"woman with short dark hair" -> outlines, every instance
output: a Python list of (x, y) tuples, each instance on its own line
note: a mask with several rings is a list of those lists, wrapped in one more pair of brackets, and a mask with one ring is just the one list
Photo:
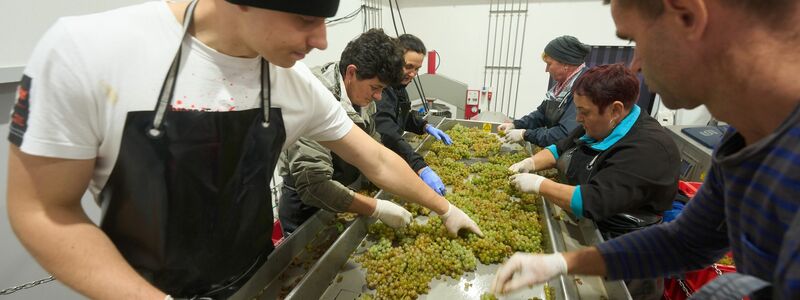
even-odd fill
[[(645, 113), (635, 104), (639, 91), (639, 81), (633, 72), (621, 64), (593, 66), (576, 81), (573, 89), (577, 123), (582, 125), (566, 138), (511, 166), (511, 170), (520, 173), (511, 177), (512, 185), (523, 192), (542, 194), (544, 198), (580, 219), (587, 218), (595, 221), (604, 238), (609, 239), (656, 224), (661, 223), (663, 211), (669, 209), (676, 194), (679, 175), (680, 156), (677, 147), (664, 128), (654, 119)], [(635, 280), (626, 282), (634, 299), (659, 299), (663, 289), (661, 280)], [(547, 169), (555, 167), (559, 170), (560, 183), (529, 172)]]
[[(511, 166), (512, 171), (520, 173), (512, 176), (512, 184), (522, 191), (542, 194), (547, 199), (578, 218), (588, 218), (596, 221), (601, 232), (607, 238), (617, 236), (661, 221), (662, 211), (669, 209), (677, 191), (678, 169), (680, 158), (677, 147), (664, 128), (654, 119), (645, 113), (635, 104), (639, 89), (638, 79), (629, 69), (620, 64), (593, 67), (575, 82), (574, 90), (577, 122), (582, 125), (567, 137), (526, 159)], [(559, 169), (560, 184), (530, 172), (553, 168)]]
[[(610, 239), (661, 222), (662, 213), (670, 208), (677, 192), (680, 158), (677, 147), (664, 128), (654, 119), (645, 113), (635, 104), (639, 94), (639, 81), (630, 69), (620, 64), (592, 67), (576, 81), (572, 91), (575, 95), (576, 121), (582, 125), (566, 138), (513, 165), (508, 169), (520, 173), (510, 177), (512, 185), (523, 192), (541, 194), (544, 198), (580, 219), (585, 218), (594, 220), (604, 239)], [(660, 299), (663, 288), (661, 280), (632, 280), (626, 282), (634, 299)], [(529, 172), (548, 169), (557, 167), (561, 183), (553, 181)]]

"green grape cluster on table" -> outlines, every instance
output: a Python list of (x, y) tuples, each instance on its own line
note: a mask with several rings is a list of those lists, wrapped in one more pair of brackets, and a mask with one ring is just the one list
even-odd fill
[[(458, 278), (466, 272), (474, 271), (478, 262), (489, 264), (501, 263), (516, 251), (543, 253), (543, 236), (536, 196), (517, 192), (508, 186), (508, 177), (513, 174), (507, 169), (510, 165), (527, 157), (527, 153), (503, 153), (499, 151), (501, 144), (495, 135), (476, 129), (457, 125), (447, 132), (454, 141), (453, 145), (447, 146), (437, 141), (432, 145), (426, 157), (426, 161), (452, 190), (446, 197), (452, 204), (460, 208), (478, 224), (485, 236), (481, 238), (474, 234), (462, 232), (460, 237), (450, 237), (440, 218), (432, 215), (425, 222), (413, 222), (407, 227), (394, 229), (380, 222), (371, 225), (368, 231), (368, 239), (376, 242), (364, 252), (355, 258), (367, 272), (367, 286), (377, 291), (374, 295), (362, 296), (377, 299), (414, 299), (429, 291), (431, 280), (447, 277)], [(415, 217), (428, 215), (430, 211), (415, 204), (403, 204)]]
[(485, 293), (481, 295), (480, 299), (483, 300), (495, 300), (499, 299), (493, 294), (489, 293)]

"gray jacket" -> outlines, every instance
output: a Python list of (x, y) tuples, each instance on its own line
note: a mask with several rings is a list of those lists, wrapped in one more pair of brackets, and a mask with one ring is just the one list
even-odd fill
[[(305, 204), (336, 212), (346, 211), (354, 198), (354, 189), (358, 189), (361, 175), (355, 167), (346, 163), (340, 158), (315, 141), (305, 138), (300, 138), (296, 143), (283, 152), (280, 159), (282, 167), (281, 176), (291, 176), (300, 199)], [(375, 111), (375, 102), (364, 108), (357, 108), (353, 106), (344, 89), (338, 62), (331, 62), (319, 67), (312, 68), (313, 73), (331, 92), (340, 103), (352, 121), (378, 141), (380, 137), (376, 132), (372, 115)]]

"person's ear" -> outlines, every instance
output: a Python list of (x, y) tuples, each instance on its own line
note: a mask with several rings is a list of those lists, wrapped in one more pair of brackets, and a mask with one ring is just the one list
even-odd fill
[(620, 122), (623, 117), (623, 114), (625, 110), (624, 105), (621, 101), (615, 101), (611, 104), (612, 112), (612, 116), (617, 123)]
[(357, 68), (355, 65), (351, 64), (349, 64), (346, 68), (344, 81), (347, 82), (351, 81), (356, 79), (356, 74)]
[(358, 70), (358, 68), (353, 64), (349, 64), (344, 70), (344, 78), (342, 78), (344, 82), (344, 84), (350, 84), (351, 81), (356, 80), (356, 70)]
[(679, 32), (680, 35), (690, 40), (696, 40), (700, 39), (707, 28), (709, 16), (708, 12), (708, 8), (704, 0), (663, 0), (664, 10), (664, 17), (669, 18), (668, 21), (672, 24), (676, 25), (675, 29)]

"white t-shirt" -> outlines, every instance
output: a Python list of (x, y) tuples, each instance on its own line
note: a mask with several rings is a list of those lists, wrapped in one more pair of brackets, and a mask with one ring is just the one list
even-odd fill
[[(96, 159), (96, 166), (89, 190), (96, 196), (106, 183), (117, 159), (127, 113), (131, 111), (151, 111), (155, 109), (158, 95), (181, 38), (182, 28), (165, 2), (157, 1), (91, 15), (61, 18), (44, 36), (35, 49), (24, 73), (30, 79), (27, 124), (20, 147), (23, 152), (33, 155), (71, 159)], [(251, 109), (260, 107), (260, 58), (236, 58), (217, 52), (193, 38), (187, 37), (183, 42), (184, 48), (172, 104), (175, 109), (222, 111)], [(305, 65), (299, 62), (289, 69), (270, 65), (273, 107), (281, 107), (286, 135), (284, 150), (301, 136), (320, 141), (340, 140), (352, 127), (352, 122), (330, 92), (316, 79)]]

